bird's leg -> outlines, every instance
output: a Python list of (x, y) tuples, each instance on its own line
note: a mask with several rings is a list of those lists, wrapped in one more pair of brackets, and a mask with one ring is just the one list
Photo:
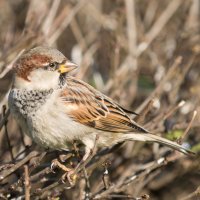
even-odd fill
[(96, 151), (97, 146), (97, 142), (99, 138), (98, 134), (97, 136), (96, 134), (95, 139), (92, 145), (90, 146), (86, 146), (85, 151), (85, 153), (81, 161), (79, 162), (74, 171), (74, 173), (76, 173), (84, 167), (85, 167), (87, 163), (88, 163), (95, 153)]
[(63, 181), (67, 179), (72, 187), (75, 183), (77, 175), (76, 174), (82, 169), (83, 169), (93, 156), (95, 154), (96, 150), (97, 143), (98, 137), (97, 135), (96, 138), (93, 144), (93, 148), (89, 147), (91, 146), (86, 146), (85, 151), (85, 153), (82, 159), (78, 164), (74, 170), (73, 169), (63, 175), (62, 178)]
[(94, 153), (93, 149), (88, 148), (86, 147), (84, 156), (83, 157), (74, 170), (74, 173), (77, 173), (78, 172), (80, 167), (82, 167), (83, 164), (84, 166), (83, 167), (87, 164), (86, 161), (89, 160), (90, 156), (92, 159), (93, 155), (93, 151)]
[[(90, 150), (92, 149), (86, 149), (86, 153), (84, 155), (82, 159), (78, 164), (75, 169), (71, 169), (62, 175), (61, 179), (63, 183), (64, 182), (65, 183), (66, 178), (72, 187), (73, 186), (74, 186), (76, 182), (77, 176), (77, 174), (80, 168), (80, 166), (82, 170), (82, 166), (85, 162), (87, 159), (88, 158), (90, 157), (92, 151)], [(83, 166), (84, 167), (86, 165)]]

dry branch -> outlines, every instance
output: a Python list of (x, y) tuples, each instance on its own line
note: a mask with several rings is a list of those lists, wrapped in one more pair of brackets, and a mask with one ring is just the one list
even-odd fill
[[(86, 0), (74, 1), (57, 1), (49, 0), (41, 2), (40, 0), (28, 1), (21, 0), (9, 3), (5, 0), (0, 0), (0, 25), (2, 29), (0, 33), (0, 90), (0, 97), (4, 98), (0, 105), (7, 104), (6, 99), (11, 86), (11, 77), (9, 72), (18, 58), (24, 50), (39, 45), (50, 45), (56, 47), (74, 61), (81, 64), (76, 76), (103, 91), (127, 109), (134, 110), (141, 115), (131, 117), (150, 131), (165, 135), (165, 131), (171, 130), (173, 137), (179, 132), (178, 138), (197, 152), (199, 148), (199, 125), (200, 117), (195, 113), (199, 111), (200, 94), (199, 79), (199, 46), (200, 42), (199, 31), (199, 0), (193, 0), (185, 2), (178, 0), (169, 1), (163, 0), (161, 4), (154, 0), (147, 2), (145, 0), (101, 1), (90, 2)], [(82, 145), (77, 147), (79, 153), (75, 156), (71, 156), (73, 152), (57, 152), (48, 152), (44, 149), (41, 155), (35, 151), (36, 146), (34, 143), (29, 149), (30, 141), (17, 127), (8, 110), (0, 115), (0, 150), (1, 154), (0, 163), (0, 198), (5, 199), (11, 198), (32, 199), (55, 199), (59, 198), (70, 199), (128, 199), (141, 200), (153, 198), (161, 199), (172, 198), (169, 193), (164, 191), (173, 190), (173, 198), (189, 199), (198, 198), (199, 192), (199, 157), (193, 158), (187, 157), (156, 144), (151, 145), (142, 143), (122, 143), (115, 146), (102, 149), (95, 149), (92, 156), (76, 170), (78, 176), (76, 185), (72, 187), (68, 184), (63, 184), (61, 180), (62, 170), (58, 169), (53, 173), (50, 167), (52, 160), (59, 158), (63, 165), (75, 167), (82, 154)], [(79, 55), (74, 57), (74, 51), (78, 46)], [(191, 183), (185, 188), (185, 180)], [(179, 189), (184, 186), (184, 193)]]

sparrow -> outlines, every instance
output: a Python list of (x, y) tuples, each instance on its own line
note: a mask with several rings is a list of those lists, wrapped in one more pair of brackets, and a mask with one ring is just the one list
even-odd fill
[(39, 145), (48, 149), (61, 150), (69, 150), (72, 146), (73, 141), (79, 141), (85, 146), (85, 153), (83, 160), (87, 159), (96, 142), (97, 147), (109, 147), (121, 142), (128, 141), (147, 141), (160, 143), (186, 154), (190, 154), (191, 151), (174, 142), (153, 134), (138, 124), (128, 114), (135, 113), (125, 109), (113, 100), (83, 81), (69, 75), (69, 72), (77, 68), (77, 65), (72, 62), (68, 59), (58, 50), (50, 47), (39, 46), (25, 52), (16, 62), (14, 68), (14, 77), (13, 86), (10, 92), (8, 101), (11, 112), (14, 116), (24, 132), (29, 136)]

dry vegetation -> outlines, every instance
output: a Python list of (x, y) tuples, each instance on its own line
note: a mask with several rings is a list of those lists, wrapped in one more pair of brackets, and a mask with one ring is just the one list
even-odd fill
[(126, 108), (133, 110), (140, 114), (135, 120), (153, 132), (177, 141), (197, 152), (200, 151), (200, 117), (198, 113), (200, 109), (200, 0), (183, 0), (150, 0), (97, 0), (93, 1), (85, 0), (34, 0), (30, 1), (22, 0), (0, 0), (0, 105), (1, 109), (0, 122), (0, 199), (100, 199), (151, 199), (158, 200), (179, 199), (183, 200), (200, 199), (200, 165), (199, 156), (191, 158), (157, 144), (149, 144), (128, 142), (109, 149), (101, 149), (79, 172), (76, 187), (69, 188), (69, 183), (62, 184), (60, 178), (64, 172), (56, 168), (53, 173), (50, 167), (51, 161), (58, 157), (67, 165), (75, 166), (80, 158), (81, 150), (78, 146), (78, 153), (74, 149), (71, 153), (42, 151), (25, 136), (9, 113), (7, 106), (7, 95), (11, 86), (13, 64), (19, 55), (26, 49), (39, 45), (49, 45), (57, 48), (81, 67), (74, 75), (89, 83), (114, 99)]

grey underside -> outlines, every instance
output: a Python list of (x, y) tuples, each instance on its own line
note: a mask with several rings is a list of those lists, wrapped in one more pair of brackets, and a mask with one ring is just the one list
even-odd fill
[(33, 116), (36, 111), (43, 105), (50, 96), (51, 95), (53, 91), (52, 89), (48, 90), (39, 91), (37, 90), (24, 90), (12, 89), (9, 95), (9, 106), (11, 110), (14, 114), (20, 114), (22, 118), (23, 117)]

